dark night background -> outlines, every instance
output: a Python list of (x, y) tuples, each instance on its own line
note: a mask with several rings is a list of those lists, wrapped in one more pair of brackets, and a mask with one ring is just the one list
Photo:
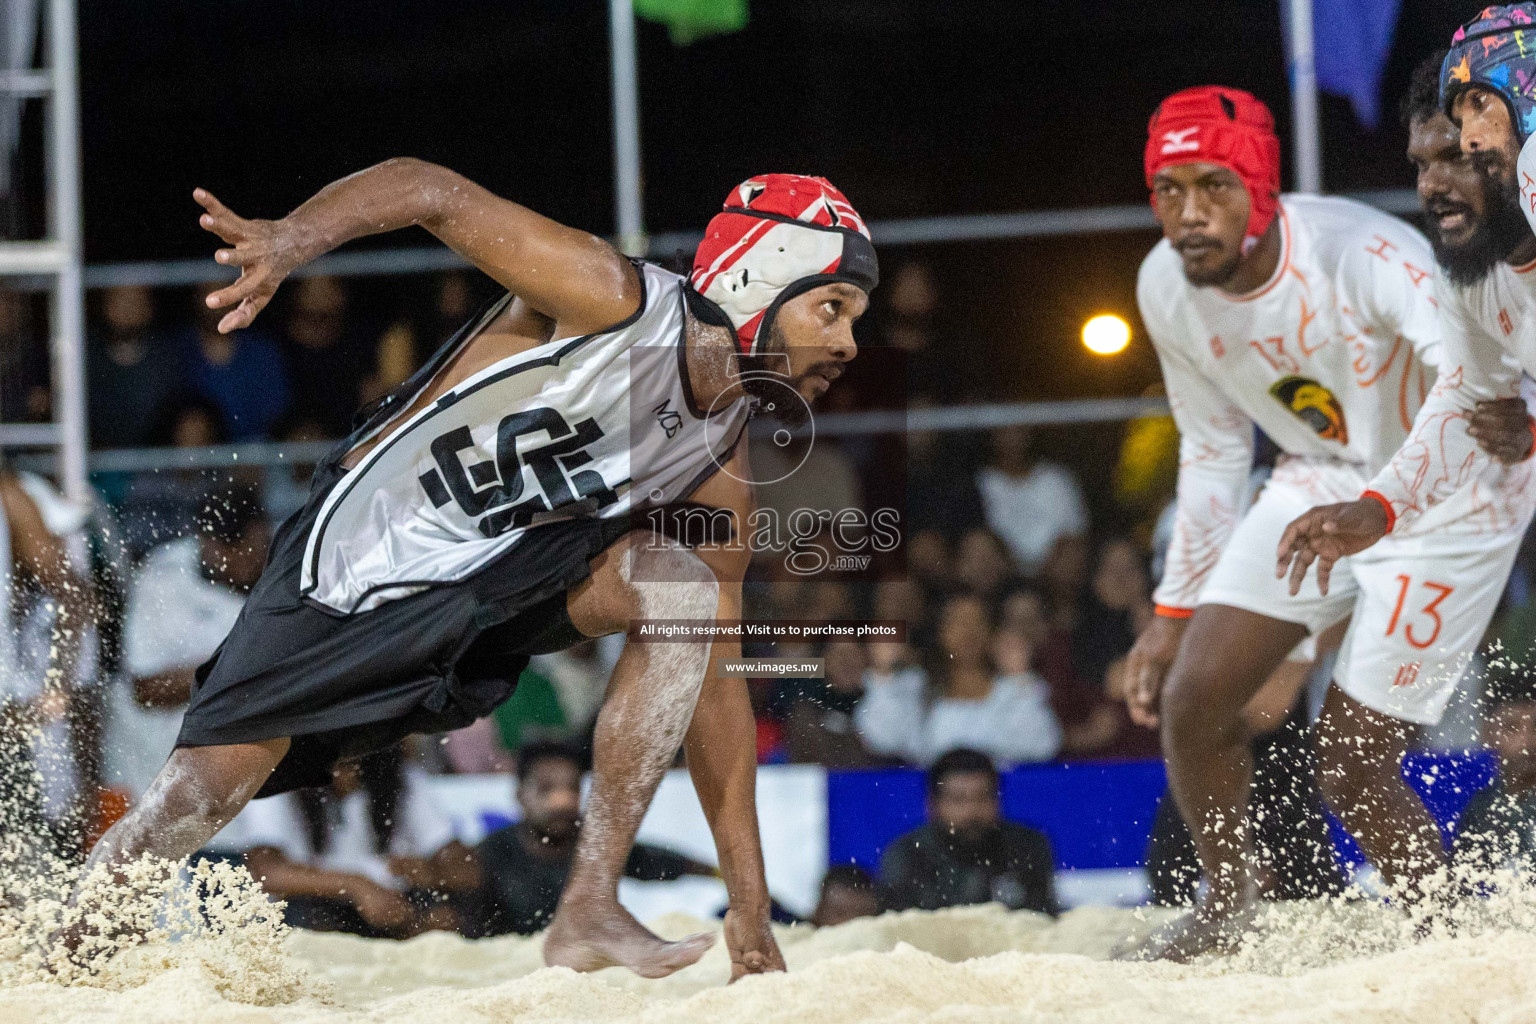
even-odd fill
[[(1168, 0), (1160, 4), (987, 0), (753, 0), (748, 30), (678, 49), (660, 25), (639, 23), (646, 224), (653, 231), (699, 228), (735, 181), (770, 168), (825, 174), (871, 219), (1142, 202), (1141, 159), (1146, 119), (1160, 96), (1193, 83), (1219, 82), (1247, 88), (1272, 105), (1289, 155), (1289, 104), (1277, 3)], [(80, 5), (87, 255), (90, 262), (206, 255), (213, 244), (197, 227), (190, 189), (203, 184), (246, 215), (278, 216), (337, 176), (397, 154), (436, 160), (557, 219), (601, 233), (613, 231), (606, 5), (599, 0), (436, 0), (432, 3), (278, 0), (224, 2), (86, 0)], [(913, 254), (933, 261), (945, 290), (946, 343), (965, 349), (955, 368), (967, 395), (1004, 400), (1136, 393), (1156, 378), (1155, 361), (1143, 339), (1118, 360), (1095, 361), (1075, 341), (1085, 316), (1107, 309), (1134, 316), (1134, 270), (1155, 236), (1130, 234), (886, 250), (886, 268)], [(1357, 124), (1345, 100), (1323, 96), (1325, 184), (1332, 191), (1411, 185), (1395, 116), (1374, 133)], [(1383, 93), (1391, 111), (1413, 65), (1472, 12), (1465, 2), (1405, 0)], [(402, 234), (399, 244), (423, 244), (425, 237)]]

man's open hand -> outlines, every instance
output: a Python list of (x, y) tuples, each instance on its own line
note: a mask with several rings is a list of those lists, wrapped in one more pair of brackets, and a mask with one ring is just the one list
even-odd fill
[(1478, 402), (1472, 413), (1467, 431), (1487, 453), (1506, 465), (1521, 462), (1530, 456), (1536, 437), (1533, 433), (1529, 411), (1522, 397)]
[(219, 321), (218, 331), (225, 333), (248, 327), (266, 306), (281, 283), (293, 270), (307, 262), (296, 234), (288, 221), (248, 220), (233, 213), (209, 192), (201, 188), (194, 190), (194, 198), (205, 210), (198, 221), (203, 228), (219, 236), (230, 247), (217, 250), (214, 259), (222, 264), (241, 268), (241, 275), (234, 283), (207, 296), (206, 302), (211, 309), (235, 307)]
[(1387, 533), (1389, 524), (1385, 508), (1379, 501), (1368, 497), (1352, 501), (1313, 508), (1292, 522), (1282, 536), (1277, 553), (1276, 579), (1290, 575), (1289, 590), (1292, 595), (1297, 594), (1310, 566), (1316, 561), (1318, 586), (1321, 594), (1327, 594), (1332, 569), (1337, 560), (1370, 547)]

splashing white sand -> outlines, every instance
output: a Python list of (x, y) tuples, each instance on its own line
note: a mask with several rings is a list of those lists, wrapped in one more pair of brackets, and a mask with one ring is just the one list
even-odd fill
[[(1343, 1022), (1536, 1021), (1536, 931), (1500, 926), (1469, 938), (1433, 940), (1350, 959), (1337, 943), (1356, 930), (1395, 931), (1380, 908), (1357, 905), (1348, 910), (1295, 912), (1275, 929), (1289, 938), (1253, 946), (1247, 956), (1190, 967), (1103, 961), (1118, 942), (1151, 929), (1150, 915), (1095, 908), (1076, 910), (1057, 922), (992, 906), (888, 915), (819, 931), (799, 927), (779, 932), (791, 972), (724, 986), (729, 964), (719, 944), (696, 966), (661, 981), (645, 981), (616, 970), (586, 976), (541, 967), (538, 939), (508, 938), (471, 942), (440, 933), (397, 944), (310, 933), (290, 933), (276, 951), (261, 942), (243, 958), (238, 933), (206, 934), (184, 943), (155, 942), (120, 955), (107, 975), (81, 985), (37, 980), (0, 982), (0, 1021), (279, 1024), (327, 1024), (432, 1020), (490, 1024), (761, 1022), (1002, 1024), (1006, 1022)], [(674, 917), (656, 923), (663, 935), (678, 936), (701, 928), (700, 922)], [(1313, 962), (1286, 961), (1305, 945)], [(1329, 937), (1314, 948), (1303, 940), (1309, 932)], [(216, 956), (191, 950), (223, 942)]]

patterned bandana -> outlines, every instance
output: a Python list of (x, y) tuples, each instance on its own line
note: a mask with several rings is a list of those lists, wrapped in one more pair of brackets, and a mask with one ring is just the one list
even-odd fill
[(1440, 79), (1440, 101), (1448, 117), (1457, 94), (1471, 85), (1483, 86), (1501, 96), (1509, 107), (1512, 125), (1521, 146), (1536, 130), (1536, 2), (1484, 7), (1477, 17), (1457, 30), (1442, 67)]
[(734, 329), (742, 353), (752, 355), (769, 335), (772, 318), (784, 302), (813, 288), (832, 282), (847, 282), (870, 293), (878, 282), (878, 264), (866, 224), (840, 191), (824, 178), (786, 174), (769, 174), (748, 179), (729, 193), (722, 212), (712, 219), (697, 250), (690, 278), (691, 287)]
[(1188, 88), (1165, 98), (1151, 117), (1144, 160), (1146, 183), (1151, 190), (1156, 173), (1167, 167), (1187, 163), (1209, 163), (1227, 167), (1242, 180), (1250, 199), (1250, 215), (1244, 242), (1244, 252), (1253, 246), (1270, 226), (1277, 212), (1280, 190), (1280, 145), (1271, 113), (1264, 103), (1245, 91), (1215, 86)]

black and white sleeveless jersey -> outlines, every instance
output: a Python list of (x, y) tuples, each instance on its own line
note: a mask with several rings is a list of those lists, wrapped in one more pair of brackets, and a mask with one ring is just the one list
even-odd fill
[[(698, 408), (686, 377), (683, 278), (653, 265), (638, 264), (644, 295), (637, 314), (606, 332), (556, 340), (492, 364), (417, 412), (339, 481), (323, 503), (307, 541), (300, 590), (310, 602), (340, 614), (359, 612), (427, 588), (464, 579), (502, 555), (540, 525), (582, 516), (607, 518), (684, 499), (723, 465), (746, 425), (750, 404), (743, 399), (716, 409)], [(443, 348), (397, 403), (404, 408), (435, 371), (494, 320), (512, 300), (508, 295)], [(387, 418), (353, 441), (365, 440), (394, 421)]]

